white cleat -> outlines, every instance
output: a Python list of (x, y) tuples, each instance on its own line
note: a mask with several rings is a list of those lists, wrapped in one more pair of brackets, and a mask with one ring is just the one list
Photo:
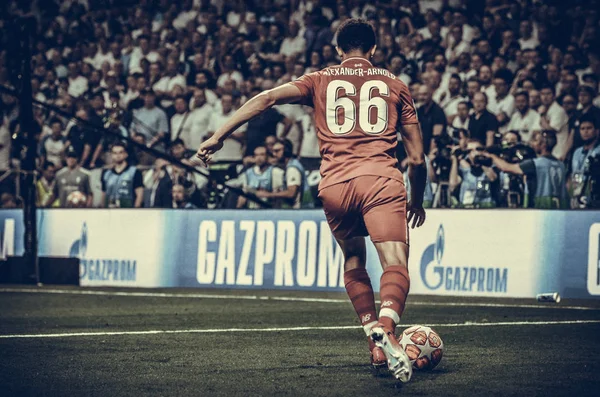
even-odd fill
[(374, 326), (371, 330), (370, 336), (374, 343), (383, 350), (388, 362), (388, 368), (395, 378), (403, 383), (407, 382), (411, 379), (412, 373), (412, 364), (408, 356), (391, 332), (389, 335), (381, 326)]

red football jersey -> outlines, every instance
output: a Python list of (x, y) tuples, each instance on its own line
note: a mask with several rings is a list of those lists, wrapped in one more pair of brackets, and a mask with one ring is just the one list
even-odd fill
[(357, 57), (344, 60), (341, 65), (332, 66), (303, 76), (291, 83), (298, 87), (305, 99), (313, 104), (316, 131), (318, 136), (322, 160), (320, 189), (363, 175), (375, 175), (396, 179), (403, 182), (402, 174), (398, 169), (395, 154), (397, 142), (397, 132), (400, 125), (418, 123), (415, 106), (407, 86), (390, 72), (384, 69), (375, 67), (366, 59)]

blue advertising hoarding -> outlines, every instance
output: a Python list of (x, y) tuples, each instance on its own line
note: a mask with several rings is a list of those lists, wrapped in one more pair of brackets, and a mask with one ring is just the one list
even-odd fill
[[(80, 281), (83, 286), (172, 287), (274, 289), (329, 291), (343, 291), (343, 256), (328, 227), (322, 212), (317, 210), (236, 211), (232, 210), (207, 211), (199, 210), (52, 210), (38, 210), (39, 255), (44, 256), (70, 256), (80, 258)], [(586, 298), (600, 296), (599, 252), (600, 248), (600, 211), (475, 210), (429, 210), (426, 224), (421, 229), (411, 230), (409, 267), (411, 276), (411, 293), (439, 295), (509, 297), (531, 297), (540, 292), (559, 292), (565, 297)], [(17, 210), (0, 211), (2, 251), (5, 255), (21, 255), (23, 251), (22, 212)], [(375, 291), (379, 289), (380, 266), (373, 244), (367, 243), (367, 266)]]

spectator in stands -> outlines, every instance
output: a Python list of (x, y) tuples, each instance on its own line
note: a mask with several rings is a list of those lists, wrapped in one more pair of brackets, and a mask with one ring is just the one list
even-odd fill
[(467, 156), (459, 159), (456, 155), (452, 155), (452, 163), (449, 181), (451, 192), (460, 186), (459, 195), (459, 206), (466, 208), (491, 208), (496, 206), (492, 193), (494, 191), (492, 184), (497, 180), (497, 175), (492, 168), (483, 165), (475, 159), (484, 153), (484, 146), (480, 140), (471, 138), (467, 143)]
[(568, 197), (566, 187), (566, 169), (563, 163), (552, 155), (553, 150), (556, 145), (556, 132), (553, 130), (545, 130), (541, 132), (534, 132), (531, 141), (531, 145), (534, 149), (538, 157), (532, 160), (525, 160), (520, 163), (509, 163), (494, 154), (485, 153), (484, 155), (492, 158), (495, 166), (501, 171), (517, 175), (523, 175), (527, 176), (530, 205), (536, 208), (546, 209), (567, 208), (568, 204)]
[[(465, 87), (472, 107), (476, 93), (483, 90), (488, 96), (488, 110), (498, 117), (499, 131), (506, 134), (514, 118), (524, 125), (540, 113), (540, 128), (557, 130), (558, 139), (554, 154), (565, 159), (582, 145), (578, 130), (579, 117), (595, 110), (600, 101), (597, 95), (600, 72), (600, 61), (594, 50), (600, 37), (600, 30), (593, 27), (597, 17), (592, 2), (582, 2), (576, 7), (566, 1), (547, 6), (536, 2), (449, 0), (373, 2), (356, 1), (349, 5), (343, 2), (302, 1), (292, 10), (288, 4), (268, 2), (264, 5), (240, 1), (232, 5), (216, 1), (209, 5), (197, 0), (180, 2), (146, 2), (142, 5), (124, 2), (109, 12), (98, 1), (63, 1), (59, 9), (51, 2), (37, 1), (31, 11), (39, 26), (32, 49), (32, 90), (35, 98), (79, 115), (93, 107), (96, 111), (82, 117), (96, 125), (105, 108), (117, 103), (126, 113), (120, 124), (133, 132), (131, 137), (162, 150), (169, 141), (180, 137), (191, 150), (197, 148), (208, 133), (209, 116), (223, 115), (221, 102), (233, 97), (232, 107), (238, 107), (251, 96), (255, 86), (265, 89), (282, 84), (332, 63), (336, 56), (332, 33), (342, 20), (352, 16), (369, 18), (379, 33), (380, 41), (372, 63), (387, 68), (409, 85), (416, 100), (420, 86), (427, 86), (435, 104), (441, 106), (452, 129), (478, 127), (463, 116), (470, 109), (461, 103), (460, 92)], [(103, 166), (102, 152), (114, 142), (105, 138), (99, 146), (100, 135), (93, 130), (64, 120), (67, 143), (77, 149), (81, 165), (87, 168)], [(18, 106), (3, 95), (0, 112), (8, 118), (0, 128), (0, 170), (10, 170), (11, 156), (18, 157), (20, 143), (10, 141), (12, 134), (18, 136)], [(317, 147), (305, 137), (315, 127), (299, 106), (290, 106), (299, 112), (281, 106), (276, 109), (294, 123), (288, 135), (304, 160), (310, 152), (316, 156)], [(7, 42), (12, 38), (5, 22), (18, 17), (17, 0), (9, 0), (0, 17), (0, 49), (9, 49)], [(500, 108), (521, 90), (529, 93), (529, 110), (523, 106), (512, 115)], [(43, 129), (38, 146), (51, 134), (50, 120), (56, 115), (35, 111), (35, 120)], [(13, 57), (0, 50), (0, 84), (7, 84)], [(246, 138), (242, 132), (238, 141), (226, 142), (252, 157), (251, 130)], [(146, 97), (139, 93), (155, 86), (160, 102), (150, 111), (144, 107)], [(542, 106), (539, 90), (547, 85), (552, 88), (556, 100)], [(155, 125), (151, 131), (132, 117), (132, 112), (139, 109)], [(154, 161), (149, 154), (132, 150), (131, 159), (150, 165)], [(171, 104), (179, 94), (189, 99), (186, 111), (179, 111), (185, 104)], [(187, 112), (188, 118), (180, 135), (174, 127)], [(506, 69), (512, 74), (497, 85), (499, 72)], [(561, 105), (569, 121), (561, 120)], [(487, 145), (487, 130), (481, 135)], [(424, 145), (430, 146), (432, 132)], [(505, 82), (511, 89), (504, 94)], [(520, 132), (526, 141), (525, 127)], [(297, 125), (300, 120), (303, 127), (302, 133)]]
[(465, 100), (461, 93), (462, 82), (458, 74), (452, 74), (449, 80), (448, 84), (448, 88), (446, 93), (442, 99), (439, 104), (448, 120), (448, 124), (452, 124), (453, 119), (455, 118), (458, 112), (458, 105)]
[(276, 142), (277, 144), (278, 138), (274, 135), (270, 135), (265, 138), (265, 145), (264, 145), (267, 149), (267, 151), (268, 163), (272, 165), (276, 165), (278, 164), (278, 160), (275, 156), (273, 152), (273, 149)]
[[(223, 142), (223, 149), (218, 152), (213, 158), (214, 162), (220, 161), (223, 162), (242, 162), (242, 149), (245, 138), (245, 126), (242, 126)], [(221, 98), (221, 107), (213, 112), (210, 117), (207, 137), (209, 137), (231, 118), (235, 111), (232, 95), (225, 94)]]
[(594, 88), (587, 85), (581, 85), (578, 90), (578, 100), (580, 107), (580, 112), (579, 117), (583, 118), (584, 116), (593, 118), (596, 125), (600, 125), (600, 108), (596, 107), (593, 103), (595, 92)]
[(515, 108), (514, 97), (509, 92), (510, 85), (513, 77), (511, 71), (507, 69), (498, 69), (494, 75), (493, 83), (494, 89), (496, 95), (494, 101), (488, 105), (488, 110), (496, 116), (500, 132), (506, 132), (508, 123), (509, 123)]
[(539, 111), (542, 105), (540, 92), (539, 91), (535, 89), (530, 89), (532, 90), (528, 90), (529, 96), (529, 107), (533, 110), (539, 113), (541, 113)]
[[(153, 165), (155, 160), (153, 156), (146, 151), (142, 150), (137, 147), (133, 147), (131, 151), (133, 156), (130, 160), (131, 163), (139, 167), (148, 167)], [(146, 146), (145, 136), (141, 133), (134, 133), (132, 137), (133, 141), (140, 145)]]
[(150, 49), (150, 38), (146, 35), (140, 35), (137, 39), (138, 43), (138, 47), (134, 48), (131, 54), (128, 69), (130, 74), (135, 70), (140, 68), (140, 62), (144, 59), (151, 63), (157, 62), (159, 59), (159, 55), (157, 52)]
[(466, 87), (466, 92), (472, 108), (474, 97), (476, 93), (481, 91), (481, 85), (479, 81), (476, 77), (472, 77), (467, 80)]
[(111, 149), (112, 163), (112, 167), (103, 171), (101, 178), (102, 186), (101, 207), (116, 208), (141, 208), (143, 200), (143, 182), (141, 172), (134, 166), (129, 164), (127, 160), (128, 155), (126, 145), (119, 142), (113, 145)]
[(152, 87), (152, 89), (161, 100), (161, 107), (166, 108), (173, 103), (172, 93), (176, 86), (183, 88), (186, 87), (185, 77), (179, 73), (178, 67), (179, 67), (178, 63), (174, 58), (169, 58), (166, 63), (166, 72), (163, 77), (158, 80)]
[[(216, 106), (219, 104), (217, 95), (215, 93), (209, 86), (212, 87), (211, 82), (213, 79), (211, 72), (207, 70), (202, 70), (195, 75), (195, 87), (201, 90), (203, 90), (205, 97), (206, 102), (212, 106)], [(197, 106), (189, 105), (193, 108), (197, 108)]]
[(486, 94), (487, 98), (487, 107), (495, 106), (494, 101), (495, 103), (496, 94), (495, 87), (492, 83), (493, 77), (492, 71), (490, 66), (483, 64), (479, 69), (478, 80), (480, 84), (480, 90)]
[(189, 201), (187, 194), (183, 185), (179, 184), (174, 184), (172, 190), (172, 208), (181, 209), (195, 209), (197, 208), (194, 204)]
[[(273, 192), (280, 190), (284, 183), (284, 172), (281, 168), (270, 165), (267, 161), (267, 149), (263, 146), (259, 146), (254, 149), (254, 155), (252, 161), (254, 165), (246, 169), (241, 176), (242, 184), (242, 188), (245, 192), (255, 194), (260, 191)], [(249, 200), (243, 196), (239, 196), (236, 207), (239, 208), (262, 208), (260, 205)], [(274, 206), (274, 199), (262, 198)]]
[(146, 172), (143, 179), (145, 189), (144, 196), (144, 207), (151, 208), (172, 208), (172, 189), (174, 181), (173, 168), (165, 159), (157, 158), (154, 164), (154, 168)]
[(130, 102), (140, 96), (140, 91), (138, 88), (138, 83), (137, 79), (141, 76), (137, 75), (131, 75), (126, 78), (127, 86), (127, 91), (122, 94), (119, 103), (120, 107), (124, 109), (128, 109)]
[[(67, 134), (65, 145), (65, 147), (72, 147), (80, 159), (80, 166), (83, 166), (87, 161), (91, 155), (91, 134), (90, 129), (79, 123), (72, 125)], [(76, 112), (76, 117), (84, 121), (85, 122), (90, 120), (89, 111), (85, 106)]]
[(59, 170), (63, 164), (63, 159), (62, 157), (66, 147), (66, 140), (63, 135), (63, 125), (60, 119), (54, 118), (49, 122), (52, 133), (43, 138), (42, 139), (39, 148), (40, 163), (44, 164), (47, 161), (53, 164)]
[(578, 132), (579, 122), (579, 112), (577, 109), (577, 98), (568, 94), (563, 96), (561, 104), (567, 115), (568, 119), (568, 132), (569, 136), (568, 141), (568, 147), (575, 148), (580, 147), (582, 143)]
[(538, 48), (539, 42), (533, 34), (533, 29), (531, 21), (527, 20), (523, 20), (520, 24), (519, 29), (519, 34), (520, 38), (518, 40), (519, 45), (522, 50), (533, 49)]
[(296, 122), (300, 131), (298, 155), (301, 163), (305, 166), (307, 170), (316, 170), (320, 169), (321, 157), (319, 149), (318, 140), (313, 117), (314, 109), (308, 106), (304, 106), (304, 112)]
[(86, 161), (82, 162), (82, 166), (91, 169), (95, 168), (99, 159), (101, 162), (101, 155), (103, 147), (101, 129), (104, 128), (104, 121), (107, 113), (104, 105), (105, 105), (104, 97), (102, 91), (97, 91), (90, 95), (91, 110), (89, 111), (90, 117), (89, 119), (90, 127), (97, 127), (95, 128), (88, 128), (88, 133), (87, 141), (90, 146), (90, 156), (87, 157)]
[(586, 203), (583, 197), (589, 197), (590, 191), (590, 184), (589, 173), (586, 162), (593, 157), (600, 157), (600, 146), (599, 131), (600, 125), (597, 120), (593, 115), (589, 114), (582, 116), (579, 122), (579, 132), (583, 145), (575, 149), (571, 162), (571, 172), (568, 183), (572, 198), (571, 203), (571, 208), (585, 208)]
[(61, 208), (69, 207), (69, 195), (75, 192), (79, 192), (85, 195), (86, 199), (86, 207), (91, 207), (93, 200), (93, 196), (90, 184), (89, 171), (79, 166), (77, 151), (73, 147), (69, 147), (66, 151), (66, 166), (56, 173), (56, 183), (54, 184), (52, 193), (42, 205), (44, 207), (48, 207), (54, 204), (54, 201), (58, 198)]
[(187, 137), (188, 140), (192, 133), (193, 119), (188, 109), (188, 105), (185, 96), (181, 95), (176, 97), (174, 102), (176, 114), (171, 117), (170, 124), (170, 137), (169, 141), (171, 144), (175, 141), (183, 137)]
[(557, 141), (553, 149), (553, 154), (557, 159), (564, 160), (568, 150), (567, 144), (568, 132), (568, 116), (564, 110), (555, 99), (555, 93), (553, 87), (547, 86), (542, 88), (540, 92), (541, 96), (542, 106), (539, 111), (540, 115), (541, 115), (540, 124), (543, 130), (554, 130)]
[(282, 189), (274, 192), (260, 191), (256, 192), (257, 197), (277, 200), (281, 200), (281, 208), (305, 208), (313, 206), (311, 193), (307, 182), (304, 168), (300, 162), (293, 156), (293, 145), (290, 140), (284, 139), (276, 142), (273, 146), (273, 153), (278, 162), (278, 165), (284, 168), (284, 183)]
[(451, 135), (455, 137), (457, 136), (456, 131), (461, 129), (468, 130), (469, 128), (470, 113), (471, 107), (470, 103), (466, 101), (460, 101), (457, 106), (457, 115), (453, 119), (451, 126), (453, 132)]
[(469, 53), (470, 49), (470, 43), (465, 40), (463, 32), (463, 25), (459, 24), (454, 24), (450, 29), (449, 34), (446, 39), (448, 43), (446, 48), (445, 55), (449, 65), (454, 65), (458, 61), (459, 57), (463, 54)]
[(148, 148), (156, 146), (158, 150), (164, 150), (164, 139), (169, 131), (168, 121), (166, 114), (162, 109), (156, 106), (156, 94), (151, 90), (146, 90), (143, 92), (144, 100), (144, 106), (141, 108), (134, 111), (133, 114), (134, 118), (132, 127), (134, 132), (142, 133), (145, 136)]
[[(246, 145), (246, 156), (253, 154), (255, 148), (263, 144), (266, 137), (270, 135), (277, 135), (277, 128), (279, 123), (283, 124), (283, 130), (282, 135), (287, 136), (293, 122), (274, 108), (270, 108), (260, 115), (252, 119), (247, 123), (246, 132), (246, 137), (245, 141)], [(251, 99), (263, 91), (258, 87), (254, 87), (251, 92)]]
[(417, 110), (418, 118), (420, 122), (423, 139), (424, 152), (429, 153), (433, 145), (434, 147), (433, 137), (441, 135), (445, 132), (447, 120), (443, 110), (438, 104), (433, 101), (430, 87), (426, 85), (420, 85), (418, 93), (418, 99), (421, 104)]
[(534, 131), (541, 131), (540, 120), (540, 115), (535, 111), (529, 107), (529, 96), (527, 91), (520, 91), (515, 94), (515, 104), (516, 110), (513, 114), (507, 128), (508, 131), (517, 131), (522, 141), (527, 143), (530, 139), (531, 133)]
[(51, 162), (47, 161), (43, 163), (42, 168), (41, 176), (36, 183), (36, 205), (40, 207), (45, 206), (47, 202), (49, 207), (58, 207), (61, 205), (57, 197), (52, 203), (48, 202), (52, 195), (55, 188), (56, 182), (56, 166)]
[(485, 142), (486, 147), (493, 145), (494, 141), (494, 137), (498, 129), (498, 123), (496, 117), (491, 112), (487, 110), (487, 95), (483, 92), (474, 93), (473, 102), (474, 113), (470, 116), (469, 125), (469, 131), (471, 138), (475, 139), (481, 142)]
[(70, 62), (68, 66), (68, 94), (76, 98), (81, 96), (88, 91), (88, 79), (81, 75), (80, 70), (76, 62)]
[(207, 138), (210, 119), (212, 114), (215, 110), (206, 100), (205, 90), (201, 89), (195, 89), (193, 99), (194, 106), (189, 116), (191, 126), (189, 131), (182, 131), (180, 137), (188, 148), (198, 148), (203, 141)]

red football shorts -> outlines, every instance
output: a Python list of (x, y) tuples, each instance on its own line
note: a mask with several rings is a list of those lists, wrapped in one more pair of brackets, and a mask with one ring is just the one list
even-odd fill
[(321, 190), (319, 194), (329, 226), (336, 239), (348, 239), (353, 237), (370, 235), (372, 242), (398, 241), (408, 243), (408, 234), (406, 214), (406, 190), (404, 184), (397, 180), (384, 177), (367, 175), (354, 178), (344, 182), (329, 186)]

